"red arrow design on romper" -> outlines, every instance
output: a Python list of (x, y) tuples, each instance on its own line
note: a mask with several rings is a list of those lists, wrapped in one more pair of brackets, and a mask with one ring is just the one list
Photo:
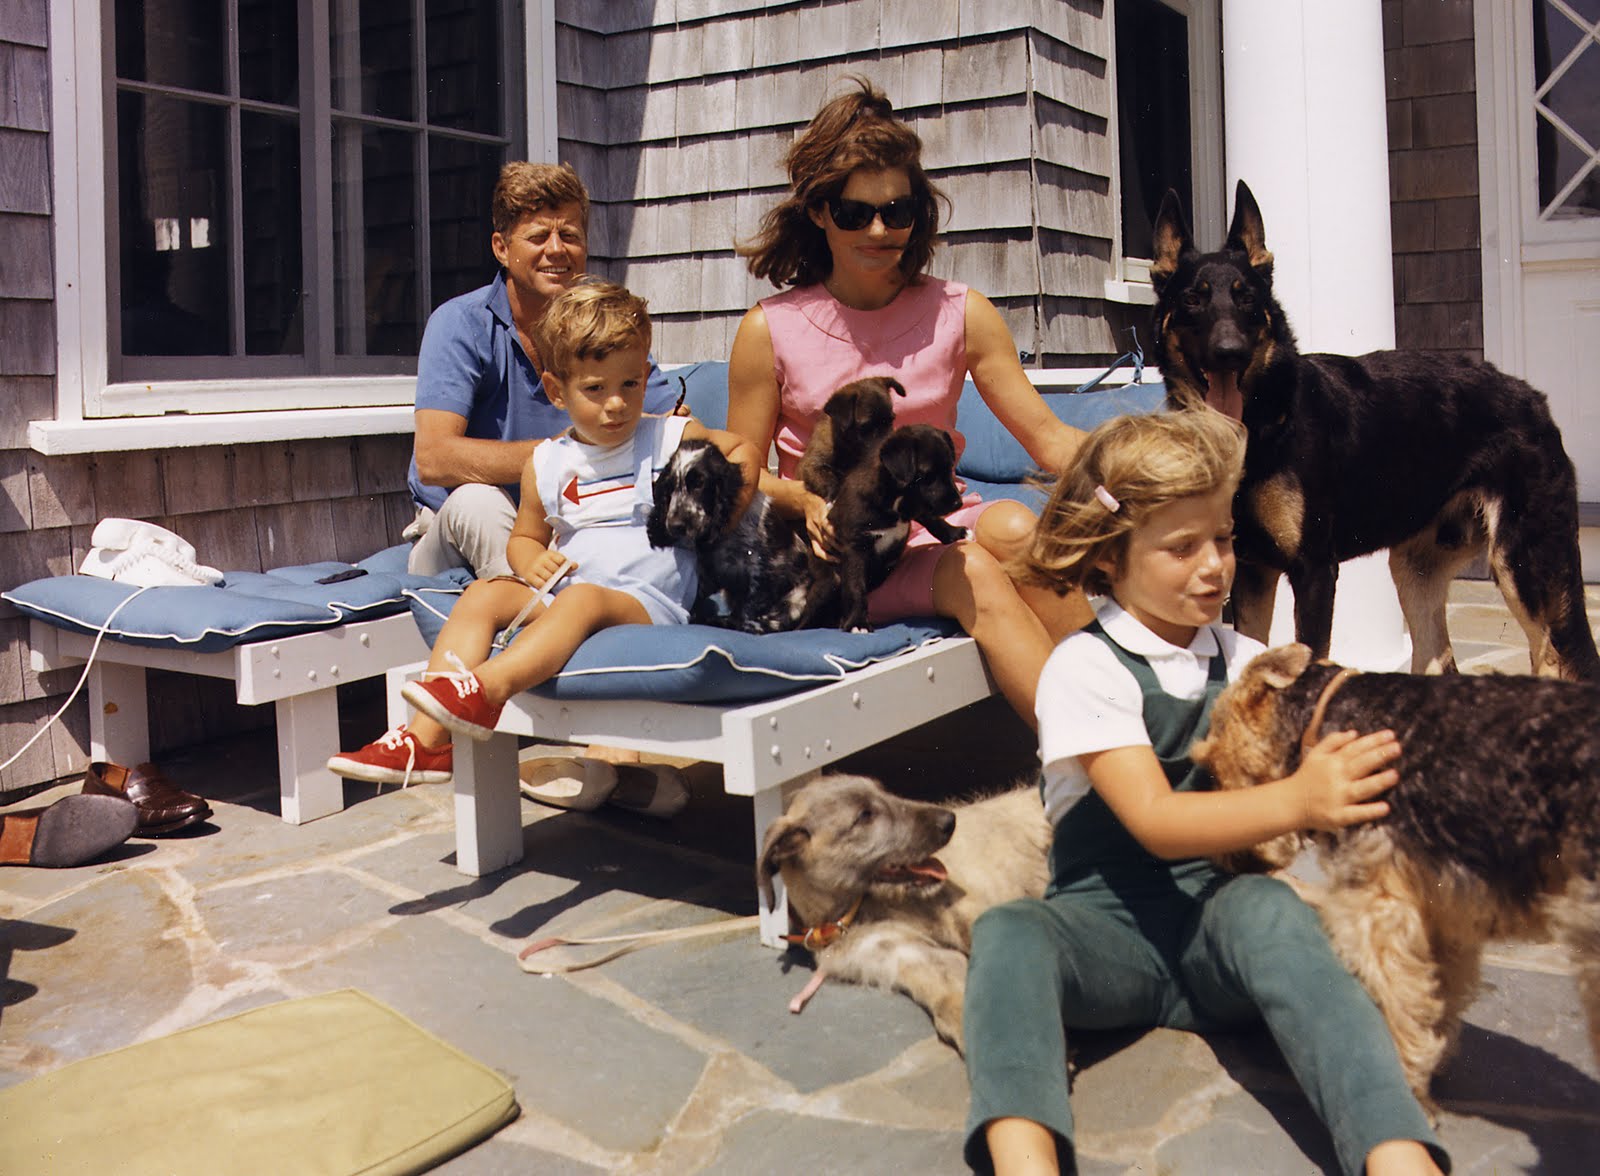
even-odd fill
[(626, 491), (634, 488), (632, 483), (610, 487), (585, 493), (578, 490), (578, 478), (574, 475), (567, 485), (562, 489), (562, 497), (575, 504), (584, 499), (619, 491)]

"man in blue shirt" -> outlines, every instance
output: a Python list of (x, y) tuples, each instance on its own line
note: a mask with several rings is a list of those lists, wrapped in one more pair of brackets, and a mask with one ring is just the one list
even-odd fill
[[(511, 573), (505, 552), (518, 501), (522, 468), (538, 442), (562, 431), (571, 422), (544, 394), (533, 333), (553, 298), (586, 271), (589, 194), (571, 166), (512, 161), (503, 168), (493, 194), (491, 247), (502, 271), (485, 286), (445, 302), (430, 315), (419, 353), (413, 454), (408, 480), (419, 513), (404, 535), (414, 541), (408, 570), (429, 575), (466, 565), (479, 577)], [(665, 378), (652, 362), (645, 409), (656, 414), (672, 411), (674, 397)]]

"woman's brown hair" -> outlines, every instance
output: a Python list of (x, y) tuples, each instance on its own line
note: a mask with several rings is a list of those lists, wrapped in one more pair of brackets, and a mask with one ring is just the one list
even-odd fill
[(938, 229), (939, 203), (945, 199), (928, 178), (921, 165), (921, 139), (907, 124), (895, 116), (890, 100), (868, 80), (858, 77), (850, 79), (854, 88), (824, 104), (784, 157), (791, 188), (784, 200), (765, 215), (753, 240), (738, 247), (752, 273), (779, 286), (808, 286), (825, 280), (832, 271), (832, 259), (823, 230), (812, 221), (808, 213), (841, 193), (851, 173), (858, 169), (903, 169), (910, 179), (911, 193), (918, 201), (917, 214), (899, 266), (907, 282), (918, 279), (931, 258)]

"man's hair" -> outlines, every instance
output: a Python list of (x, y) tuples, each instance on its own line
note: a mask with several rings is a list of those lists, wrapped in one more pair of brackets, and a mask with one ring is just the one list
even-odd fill
[(580, 207), (582, 225), (587, 232), (590, 200), (586, 187), (570, 165), (513, 161), (503, 166), (493, 192), (491, 210), (491, 221), (494, 232), (507, 234), (523, 216), (573, 203)]
[(543, 369), (562, 379), (568, 378), (576, 359), (604, 359), (613, 352), (634, 346), (648, 353), (653, 335), (646, 302), (619, 284), (596, 278), (583, 278), (554, 298), (533, 335)]
[(753, 240), (738, 247), (751, 273), (778, 286), (807, 286), (823, 281), (831, 273), (832, 259), (823, 230), (811, 220), (809, 212), (841, 194), (852, 172), (858, 169), (881, 170), (896, 168), (906, 171), (918, 211), (899, 264), (906, 281), (917, 281), (931, 258), (938, 229), (941, 194), (926, 175), (921, 162), (921, 139), (909, 125), (895, 116), (891, 101), (866, 78), (850, 78), (854, 88), (824, 104), (784, 158), (791, 185), (787, 197), (764, 216)]
[(1224, 489), (1232, 496), (1242, 476), (1245, 445), (1241, 424), (1211, 409), (1125, 415), (1103, 423), (1091, 433), (1049, 494), (1030, 548), (1011, 569), (1020, 581), (1065, 592), (1080, 585), (1093, 594), (1110, 592), (1110, 577), (1097, 565), (1109, 557), (1115, 568), (1124, 568), (1129, 535), (1158, 509), (1178, 499), (1208, 495)]

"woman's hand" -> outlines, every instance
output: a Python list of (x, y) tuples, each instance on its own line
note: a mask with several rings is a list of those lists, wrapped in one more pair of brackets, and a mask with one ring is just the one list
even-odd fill
[(837, 562), (835, 535), (829, 519), (830, 503), (810, 491), (805, 491), (803, 503), (805, 526), (815, 554), (825, 562)]
[(1304, 828), (1328, 832), (1386, 816), (1391, 809), (1387, 802), (1374, 799), (1398, 783), (1399, 772), (1390, 766), (1402, 753), (1394, 731), (1385, 730), (1362, 736), (1352, 731), (1329, 733), (1307, 752), (1292, 779), (1300, 786), (1304, 805)]

